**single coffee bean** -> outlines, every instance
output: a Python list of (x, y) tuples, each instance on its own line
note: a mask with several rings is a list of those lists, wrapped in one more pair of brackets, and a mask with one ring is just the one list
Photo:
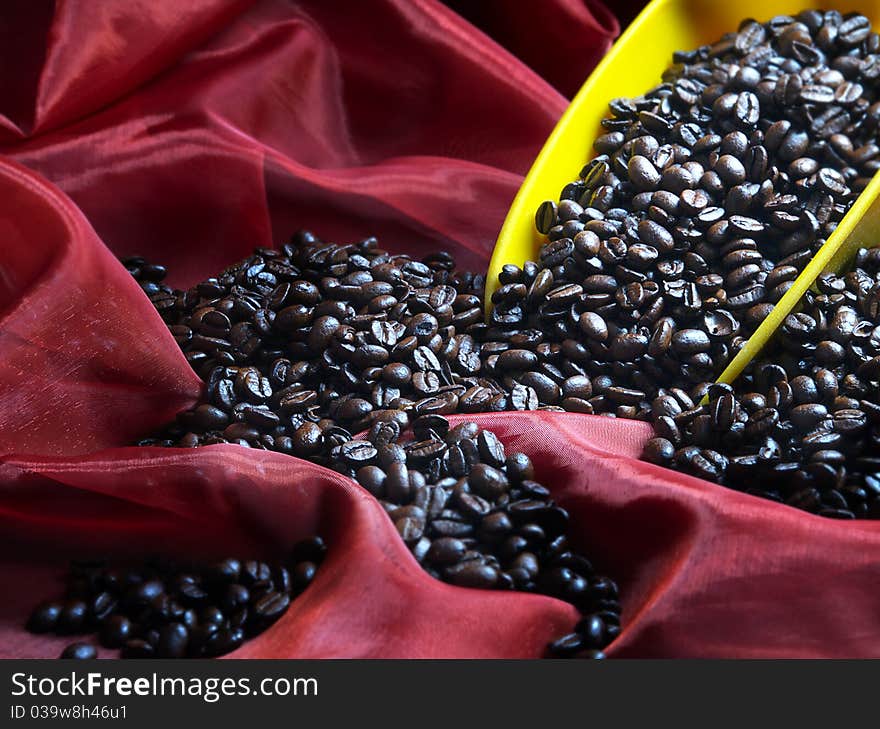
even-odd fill
[(100, 633), (100, 641), (101, 645), (107, 648), (120, 648), (128, 641), (132, 634), (133, 630), (131, 622), (125, 616), (114, 614), (109, 617), (102, 625)]
[(256, 600), (254, 604), (254, 613), (257, 620), (261, 623), (270, 623), (275, 621), (286, 611), (290, 604), (290, 596), (282, 592), (269, 591)]
[(694, 354), (707, 351), (711, 345), (711, 341), (706, 333), (701, 330), (695, 329), (684, 329), (676, 332), (672, 338), (672, 346), (675, 351), (682, 355)]
[(300, 591), (304, 590), (313, 580), (317, 572), (317, 564), (310, 561), (298, 562), (292, 571), (292, 583), (295, 590)]
[(661, 174), (646, 156), (636, 155), (628, 161), (628, 175), (634, 186), (639, 190), (654, 190), (660, 182)]
[(581, 331), (591, 339), (601, 342), (605, 342), (608, 338), (608, 330), (606, 322), (597, 314), (593, 312), (584, 312), (579, 319), (579, 326)]
[(80, 642), (69, 644), (59, 656), (62, 659), (88, 660), (97, 658), (97, 653), (95, 648), (91, 644)]
[(670, 463), (675, 454), (675, 446), (671, 441), (665, 438), (660, 437), (650, 439), (646, 444), (644, 448), (643, 455), (644, 459), (656, 464), (663, 465)]
[(489, 589), (495, 586), (499, 578), (498, 572), (495, 568), (477, 561), (462, 562), (446, 569), (445, 574), (451, 583), (462, 587)]
[(584, 647), (584, 638), (578, 633), (571, 633), (560, 638), (550, 644), (549, 649), (551, 655), (562, 657), (572, 656), (580, 652)]
[(156, 655), (160, 658), (181, 658), (185, 656), (186, 652), (188, 637), (188, 632), (185, 626), (179, 623), (171, 623), (161, 628), (159, 635), (159, 639), (156, 648)]
[(545, 201), (540, 207), (536, 216), (535, 221), (536, 227), (539, 233), (546, 235), (555, 223), (557, 213), (556, 204), (551, 201)]
[(64, 603), (58, 616), (56, 623), (56, 631), (60, 634), (74, 634), (84, 632), (87, 626), (88, 616), (88, 606), (83, 600), (73, 599)]
[(34, 609), (29, 618), (26, 626), (27, 630), (33, 633), (43, 633), (52, 632), (56, 628), (61, 614), (64, 608), (61, 604), (53, 602), (46, 602)]

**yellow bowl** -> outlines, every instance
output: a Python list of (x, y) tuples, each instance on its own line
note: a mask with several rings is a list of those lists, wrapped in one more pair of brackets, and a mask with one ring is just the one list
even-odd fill
[[(792, 15), (806, 8), (828, 8), (834, 0), (741, 0), (737, 2), (718, 2), (714, 0), (653, 0), (625, 31), (579, 91), (542, 148), (512, 204), (495, 245), (487, 274), (486, 311), (491, 309), (491, 296), (498, 286), (498, 276), (504, 264), (522, 265), (526, 260), (536, 260), (543, 237), (535, 230), (534, 215), (544, 200), (558, 200), (562, 187), (576, 179), (583, 165), (596, 154), (591, 147), (604, 117), (608, 116), (608, 102), (617, 97), (636, 97), (661, 83), (661, 73), (671, 65), (673, 51), (694, 49), (717, 40), (725, 33), (735, 31), (743, 19), (750, 17), (763, 21), (780, 14)], [(822, 271), (846, 265), (857, 248), (880, 240), (880, 173), (861, 194), (838, 227), (719, 378), (719, 382), (732, 382), (763, 346)], [(859, 12), (867, 16), (875, 27), (880, 26), (880, 0), (847, 0), (841, 12)]]

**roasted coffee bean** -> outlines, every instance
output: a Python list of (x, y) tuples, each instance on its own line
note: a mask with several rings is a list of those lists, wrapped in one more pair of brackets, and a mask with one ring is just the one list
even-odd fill
[(120, 653), (120, 657), (126, 659), (146, 659), (155, 657), (155, 648), (148, 641), (140, 639), (131, 639), (125, 643)]
[(577, 631), (583, 638), (588, 647), (594, 649), (598, 649), (604, 646), (607, 642), (606, 637), (607, 627), (601, 617), (596, 614), (585, 616), (577, 626)]
[(672, 346), (675, 351), (682, 355), (687, 355), (707, 351), (711, 346), (711, 341), (706, 333), (701, 330), (695, 329), (684, 329), (676, 332), (672, 338)]
[(342, 445), (340, 451), (340, 456), (351, 466), (355, 468), (368, 463), (376, 459), (378, 455), (378, 451), (372, 444), (367, 441), (351, 440)]
[(89, 611), (89, 620), (95, 623), (100, 623), (110, 615), (114, 610), (118, 601), (115, 596), (109, 592), (104, 591), (95, 595), (88, 601)]
[(589, 377), (582, 375), (574, 375), (565, 379), (561, 384), (562, 394), (564, 398), (578, 398), (585, 401), (589, 399), (592, 395), (592, 385)]
[(83, 600), (75, 599), (71, 599), (62, 604), (61, 610), (58, 616), (55, 629), (60, 634), (73, 634), (85, 632), (87, 628), (88, 618), (88, 605)]
[(849, 47), (857, 45), (866, 39), (871, 32), (871, 28), (870, 23), (866, 17), (856, 14), (843, 21), (838, 28), (837, 37), (839, 42), (844, 45)]
[(824, 420), (828, 413), (827, 409), (823, 405), (816, 403), (808, 403), (795, 406), (789, 411), (789, 416), (795, 427), (804, 432), (809, 432), (815, 425)]
[(406, 503), (409, 499), (411, 489), (409, 475), (409, 470), (404, 463), (392, 463), (386, 468), (385, 485), (385, 491), (388, 496), (394, 503), (401, 504)]
[(441, 565), (454, 564), (459, 562), (464, 554), (467, 550), (465, 543), (459, 539), (451, 538), (440, 538), (433, 541), (426, 557), (429, 562)]
[(299, 592), (305, 589), (312, 581), (317, 573), (318, 565), (310, 561), (304, 561), (296, 564), (291, 576), (294, 589)]
[(243, 629), (239, 627), (222, 628), (222, 627), (208, 637), (201, 649), (203, 654), (208, 657), (213, 657), (225, 654), (233, 651), (242, 645), (245, 639), (245, 634)]
[(475, 560), (460, 563), (444, 570), (444, 575), (451, 583), (459, 586), (488, 589), (495, 587), (499, 578), (498, 571), (489, 565), (483, 564)]
[(208, 579), (214, 582), (225, 584), (233, 583), (237, 581), (241, 573), (241, 562), (236, 559), (228, 559), (215, 563), (208, 568), (207, 575)]
[(521, 384), (532, 389), (537, 395), (540, 401), (549, 404), (554, 404), (558, 402), (561, 396), (561, 391), (558, 385), (549, 377), (540, 372), (531, 371), (524, 373), (520, 379)]
[(675, 448), (674, 444), (665, 438), (659, 437), (648, 440), (644, 448), (643, 455), (644, 459), (660, 465), (667, 465), (671, 462), (675, 454)]
[(323, 539), (319, 536), (315, 536), (296, 543), (291, 551), (290, 560), (293, 563), (306, 561), (310, 561), (320, 565), (327, 553), (327, 546)]
[(541, 204), (535, 219), (536, 225), (539, 232), (543, 234), (547, 234), (555, 223), (557, 216), (557, 209), (556, 204), (551, 201), (547, 201)]
[(101, 628), (99, 636), (101, 645), (107, 648), (121, 648), (131, 636), (132, 632), (132, 623), (123, 615), (115, 614), (106, 619)]
[(95, 647), (90, 644), (81, 642), (69, 644), (64, 650), (58, 658), (65, 659), (88, 660), (97, 658), (97, 653)]
[(26, 625), (27, 630), (33, 633), (44, 633), (54, 631), (56, 627), (63, 608), (61, 604), (53, 602), (48, 602), (40, 605), (32, 612)]
[(496, 366), (500, 371), (530, 370), (538, 364), (538, 358), (536, 354), (528, 350), (520, 349), (512, 349), (499, 354)]
[(721, 156), (715, 166), (715, 170), (721, 179), (723, 183), (731, 187), (740, 184), (746, 180), (746, 171), (741, 161), (733, 155), (728, 154)]
[(605, 342), (608, 338), (608, 328), (606, 323), (601, 316), (593, 312), (584, 312), (579, 319), (579, 326), (581, 331), (591, 339), (600, 342)]
[(275, 621), (286, 611), (290, 604), (290, 596), (288, 592), (282, 591), (268, 591), (256, 600), (253, 606), (254, 616), (257, 621), (262, 624), (267, 624)]
[(374, 496), (379, 497), (384, 496), (384, 486), (386, 475), (382, 469), (374, 465), (367, 465), (358, 469), (356, 476), (359, 483)]
[(483, 429), (478, 436), (478, 446), (480, 455), (483, 461), (489, 465), (498, 468), (503, 467), (506, 462), (506, 456), (504, 446), (494, 433)]
[(638, 227), (638, 235), (640, 240), (646, 244), (661, 252), (667, 252), (671, 251), (674, 245), (674, 240), (672, 235), (666, 228), (652, 220), (643, 220)]
[(548, 648), (550, 653), (554, 656), (559, 657), (568, 657), (573, 656), (580, 652), (584, 647), (584, 637), (579, 633), (571, 633), (560, 638), (550, 644)]
[[(661, 178), (661, 174), (649, 159), (640, 155), (636, 155), (629, 159), (627, 172), (629, 177), (636, 189), (642, 191), (655, 189), (659, 183)], [(542, 232), (539, 226), (539, 232)]]
[(159, 632), (159, 637), (156, 648), (156, 655), (160, 658), (182, 658), (186, 655), (186, 651), (188, 639), (188, 632), (185, 626), (179, 623), (173, 622), (162, 627)]

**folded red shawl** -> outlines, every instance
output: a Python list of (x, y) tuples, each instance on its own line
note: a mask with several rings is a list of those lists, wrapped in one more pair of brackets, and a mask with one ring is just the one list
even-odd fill
[[(300, 227), (342, 242), (376, 234), (387, 249), (414, 253), (449, 249), (464, 268), (483, 269), (513, 193), (567, 101), (618, 32), (617, 20), (596, 1), (456, 3), (472, 23), (435, 0), (231, 1), (28, 0), (10, 3), (0, 41), (0, 540), (0, 585), (0, 657), (55, 656), (67, 640), (26, 634), (22, 625), (33, 604), (56, 593), (67, 559), (77, 555), (137, 556), (146, 553), (215, 557), (234, 552), (273, 555), (315, 531), (327, 537), (331, 550), (315, 581), (278, 624), (234, 653), (235, 657), (539, 657), (548, 641), (571, 629), (577, 617), (571, 605), (542, 596), (463, 589), (439, 583), (421, 571), (376, 501), (349, 479), (294, 457), (227, 446), (165, 450), (127, 447), (196, 401), (202, 388), (155, 311), (115, 257), (137, 253), (170, 266), (172, 285), (188, 286), (259, 247), (276, 244)], [(572, 514), (572, 541), (621, 586), (624, 630), (607, 652), (613, 657), (880, 656), (880, 524), (826, 520), (637, 461), (648, 425), (574, 414), (509, 413), (476, 416), (508, 445), (534, 457), (540, 479)]]

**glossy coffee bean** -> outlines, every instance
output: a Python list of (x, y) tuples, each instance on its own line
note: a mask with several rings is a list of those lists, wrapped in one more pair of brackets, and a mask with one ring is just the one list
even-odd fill
[(317, 571), (317, 565), (313, 562), (306, 561), (297, 563), (291, 574), (292, 582), (294, 589), (298, 591), (304, 590), (313, 580)]
[(101, 645), (107, 648), (119, 648), (126, 643), (132, 635), (132, 623), (124, 615), (111, 615), (103, 624), (99, 636)]
[(487, 589), (494, 587), (499, 579), (498, 570), (475, 560), (461, 563), (445, 570), (446, 577), (451, 583), (460, 586)]
[(33, 633), (45, 633), (54, 631), (58, 623), (63, 607), (60, 603), (48, 602), (40, 605), (32, 612), (27, 622), (27, 630)]
[(646, 444), (643, 451), (643, 458), (653, 463), (661, 465), (666, 465), (670, 463), (675, 454), (675, 447), (673, 443), (665, 438), (651, 438)]
[(257, 621), (264, 624), (273, 622), (285, 613), (290, 604), (290, 595), (283, 592), (279, 592), (269, 591), (260, 597), (253, 605), (254, 614)]
[(95, 647), (87, 643), (79, 642), (68, 645), (62, 652), (59, 658), (64, 659), (87, 660), (97, 658), (97, 653)]
[(158, 658), (185, 658), (188, 638), (188, 632), (185, 626), (180, 623), (171, 623), (162, 627), (159, 632), (159, 638), (156, 647), (156, 654)]
[(83, 632), (87, 629), (88, 615), (88, 605), (82, 600), (73, 599), (68, 601), (63, 604), (56, 623), (56, 629), (59, 634), (74, 634)]

